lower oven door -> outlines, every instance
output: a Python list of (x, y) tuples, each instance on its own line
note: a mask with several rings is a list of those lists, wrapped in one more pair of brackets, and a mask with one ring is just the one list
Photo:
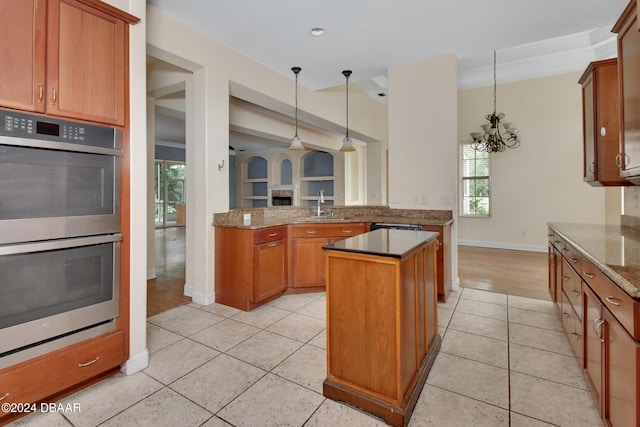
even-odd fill
[(114, 319), (119, 315), (119, 271), (121, 234), (114, 234), (0, 246), (0, 358), (79, 332)]

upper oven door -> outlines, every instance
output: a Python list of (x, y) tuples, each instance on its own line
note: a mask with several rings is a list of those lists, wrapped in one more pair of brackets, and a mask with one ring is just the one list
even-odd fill
[(42, 117), (13, 112), (0, 111), (3, 126), (0, 133), (0, 244), (5, 244), (91, 235), (115, 233), (120, 231), (120, 188), (121, 156), (119, 131), (113, 128), (46, 118), (46, 123)]

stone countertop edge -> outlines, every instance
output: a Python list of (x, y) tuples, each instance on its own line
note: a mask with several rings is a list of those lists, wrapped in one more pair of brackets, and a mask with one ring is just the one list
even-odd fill
[[(611, 280), (621, 289), (631, 297), (638, 299), (640, 298), (640, 288), (633, 283), (639, 283), (640, 279), (640, 264), (634, 265), (626, 265), (623, 272), (617, 272), (614, 268), (592, 254), (579, 243), (579, 237), (570, 235), (568, 231), (562, 231), (562, 226), (570, 226), (574, 225), (589, 226), (585, 224), (580, 224), (548, 223), (548, 226), (561, 237), (573, 246), (580, 254), (597, 267)], [(598, 225), (593, 225), (594, 228), (604, 226)]]
[[(327, 216), (317, 220), (313, 212), (315, 208), (295, 207), (289, 209), (277, 208), (258, 208), (236, 209), (229, 212), (213, 214), (213, 226), (248, 229), (258, 229), (285, 225), (310, 224), (341, 224), (363, 222), (367, 223), (380, 222), (407, 224), (417, 224), (427, 226), (444, 226), (453, 224), (452, 211), (434, 210), (423, 210), (393, 209), (385, 206), (379, 207), (364, 207), (358, 206), (350, 207), (327, 207)], [(248, 213), (252, 215), (250, 224), (244, 226), (243, 214)], [(331, 213), (338, 215), (331, 218)]]
[(401, 259), (405, 257), (417, 248), (438, 239), (439, 232), (406, 230), (382, 229), (377, 230), (354, 236), (322, 246), (324, 250), (354, 253), (381, 257)]

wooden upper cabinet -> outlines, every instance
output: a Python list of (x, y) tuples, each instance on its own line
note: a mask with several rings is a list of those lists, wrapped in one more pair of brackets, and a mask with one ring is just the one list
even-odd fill
[(593, 62), (589, 64), (579, 81), (582, 86), (583, 102), (584, 169), (584, 181), (594, 186), (614, 186), (631, 185), (631, 182), (620, 176), (620, 168), (616, 161), (620, 162), (619, 149), (619, 104), (617, 58)]
[(119, 125), (124, 125), (125, 113), (125, 54), (127, 50), (125, 44), (127, 27), (122, 20), (74, 0), (49, 1), (48, 19), (47, 74), (47, 112), (51, 114)]
[(114, 125), (124, 125), (127, 110), (128, 24), (138, 22), (136, 18), (97, 0), (0, 0), (0, 106)]
[(640, 104), (638, 100), (640, 96), (640, 32), (638, 28), (638, 19), (636, 1), (632, 0), (629, 4), (611, 31), (618, 34), (618, 66), (620, 109), (620, 147), (621, 155), (620, 162), (622, 166), (621, 175), (636, 184), (640, 184)]
[(45, 105), (43, 101), (45, 88), (46, 28), (46, 0), (0, 0), (0, 105), (6, 107), (29, 111), (44, 112)]

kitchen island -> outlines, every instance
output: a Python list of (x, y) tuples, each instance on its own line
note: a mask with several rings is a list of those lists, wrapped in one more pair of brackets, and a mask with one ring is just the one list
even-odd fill
[(439, 233), (418, 231), (379, 229), (324, 246), (326, 259), (327, 337), (327, 377), (323, 385), (323, 395), (332, 399), (346, 402), (382, 418), (391, 425), (402, 426), (407, 424), (441, 343), (437, 325), (436, 257)]

